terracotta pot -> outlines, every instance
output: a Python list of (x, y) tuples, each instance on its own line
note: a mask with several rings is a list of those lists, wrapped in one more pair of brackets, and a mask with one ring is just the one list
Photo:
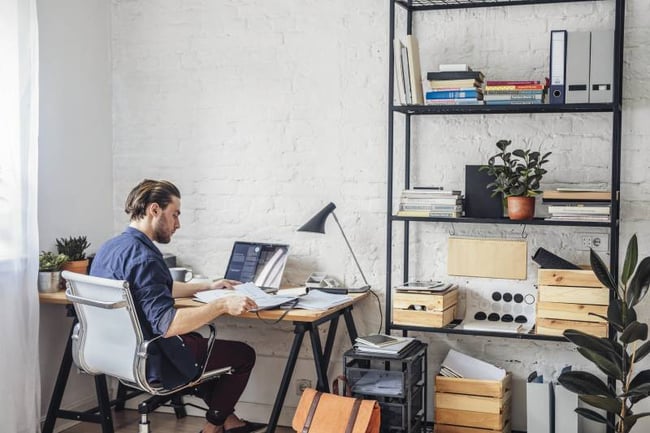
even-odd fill
[(515, 220), (522, 220), (533, 219), (535, 210), (535, 197), (528, 197), (508, 196), (507, 199), (508, 215), (510, 219)]
[[(71, 261), (67, 262), (62, 266), (62, 270), (65, 270), (81, 274), (87, 274), (89, 261), (88, 259), (83, 259), (85, 260)], [(66, 283), (64, 278), (60, 279), (59, 287), (61, 290), (65, 289), (65, 285)]]

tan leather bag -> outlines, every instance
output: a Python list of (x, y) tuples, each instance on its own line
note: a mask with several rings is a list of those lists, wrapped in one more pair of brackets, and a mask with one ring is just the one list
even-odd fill
[(300, 400), (292, 422), (293, 429), (298, 433), (378, 433), (380, 429), (380, 408), (377, 402), (373, 400), (363, 400), (359, 398), (345, 397), (317, 391), (313, 389), (305, 389)]

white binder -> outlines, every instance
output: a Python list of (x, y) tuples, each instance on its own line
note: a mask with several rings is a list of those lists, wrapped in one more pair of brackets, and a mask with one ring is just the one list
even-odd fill
[(566, 74), (566, 103), (585, 103), (589, 102), (590, 41), (591, 37), (590, 32), (578, 32), (570, 31), (567, 35)]
[(550, 83), (549, 104), (565, 104), (565, 85), (566, 49), (567, 30), (552, 30), (551, 35), (550, 62)]
[(591, 31), (591, 38), (590, 82), (589, 91), (589, 103), (611, 103), (613, 99), (613, 71), (614, 33), (609, 29), (604, 31)]

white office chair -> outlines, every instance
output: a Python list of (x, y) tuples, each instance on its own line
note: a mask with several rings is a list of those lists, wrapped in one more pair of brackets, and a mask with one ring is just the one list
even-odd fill
[[(62, 276), (66, 281), (66, 297), (73, 304), (79, 321), (72, 334), (72, 352), (74, 363), (82, 370), (93, 375), (105, 374), (116, 378), (125, 385), (155, 396), (167, 396), (171, 399), (173, 395), (230, 372), (230, 367), (206, 372), (205, 363), (202, 373), (197, 379), (173, 389), (164, 389), (158, 384), (149, 382), (146, 375), (148, 354), (148, 346), (161, 336), (145, 341), (136, 312), (128, 282), (108, 279), (63, 271)], [(150, 429), (147, 415), (167, 399), (157, 398), (154, 403), (142, 403), (139, 407), (140, 416), (139, 433), (148, 433)], [(215, 337), (215, 331), (213, 326), (209, 324), (210, 334), (206, 359), (210, 357)]]

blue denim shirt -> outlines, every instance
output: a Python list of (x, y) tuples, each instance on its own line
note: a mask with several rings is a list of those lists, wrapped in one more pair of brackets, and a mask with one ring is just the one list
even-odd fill
[[(123, 233), (102, 245), (92, 262), (90, 274), (94, 276), (128, 281), (145, 339), (149, 339), (165, 334), (175, 316), (174, 301), (172, 294), (173, 280), (165, 263), (161, 252), (145, 234), (134, 228), (128, 227)], [(147, 373), (149, 381), (160, 381), (165, 388), (171, 389), (197, 377), (200, 372), (200, 367), (190, 351), (184, 344), (180, 337), (158, 338), (150, 351), (149, 366)]]

